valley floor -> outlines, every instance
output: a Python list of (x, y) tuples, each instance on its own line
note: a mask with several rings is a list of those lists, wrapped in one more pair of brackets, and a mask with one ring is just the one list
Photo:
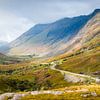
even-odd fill
[(88, 83), (90, 84), (85, 85), (73, 86), (57, 89), (47, 90), (35, 91), (23, 92), (9, 93), (5, 93), (0, 95), (0, 100), (74, 100), (75, 97), (75, 100), (80, 100), (84, 99), (88, 100), (92, 99), (93, 100), (99, 100), (100, 98), (100, 94), (99, 89), (100, 91), (100, 85), (95, 84), (95, 82), (99, 83), (100, 81), (100, 79), (94, 78), (90, 76), (78, 74), (73, 73), (66, 71), (65, 71), (55, 68), (56, 67), (56, 63), (54, 61), (53, 64), (49, 67), (53, 70), (59, 71), (63, 76), (64, 74), (64, 80), (74, 83), (83, 82)]

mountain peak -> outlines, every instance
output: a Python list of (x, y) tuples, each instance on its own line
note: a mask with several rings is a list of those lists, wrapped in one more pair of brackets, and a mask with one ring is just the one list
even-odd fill
[(94, 15), (98, 13), (100, 13), (100, 9), (95, 9), (93, 13)]
[(96, 12), (96, 13), (100, 12), (100, 9), (95, 9), (94, 12)]

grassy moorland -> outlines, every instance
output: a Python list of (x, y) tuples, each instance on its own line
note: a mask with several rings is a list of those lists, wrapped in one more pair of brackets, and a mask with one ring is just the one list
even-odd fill
[(100, 47), (98, 47), (95, 49), (87, 50), (87, 51), (79, 53), (76, 52), (76, 53), (67, 58), (63, 59), (63, 63), (57, 66), (57, 68), (64, 70), (65, 70), (76, 73), (81, 73), (90, 75), (94, 75), (94, 73), (98, 72), (97, 75), (99, 76), (100, 75), (99, 70), (100, 72), (100, 60), (99, 62), (100, 58), (100, 54), (99, 50), (100, 52)]
[(0, 65), (0, 93), (9, 92), (27, 91), (39, 90), (43, 89), (44, 90), (57, 88), (62, 87), (73, 85), (78, 85), (76, 84), (70, 83), (65, 81), (63, 75), (61, 75), (61, 73), (50, 69), (48, 64), (38, 64), (38, 65), (30, 63), (31, 62), (22, 62), (24, 63), (14, 64), (4, 65)]

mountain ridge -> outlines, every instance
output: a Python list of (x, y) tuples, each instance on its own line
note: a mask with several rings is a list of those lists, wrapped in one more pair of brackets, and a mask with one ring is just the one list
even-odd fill
[[(100, 9), (96, 9), (94, 12), (88, 15), (82, 15), (77, 17), (69, 18), (64, 18), (52, 23), (48, 24), (40, 24), (36, 25), (32, 28), (23, 34), (18, 38), (14, 41), (10, 43), (10, 48), (5, 52), (9, 55), (28, 55), (35, 54), (43, 56), (46, 55), (53, 55), (54, 52), (55, 52), (59, 52), (54, 54), (54, 55), (56, 54), (60, 54), (68, 51), (68, 50), (61, 49), (60, 51), (58, 50), (56, 51), (56, 48), (57, 50), (60, 45), (63, 48), (62, 44), (63, 45), (67, 45), (69, 41), (70, 41), (75, 37), (76, 37), (79, 32), (88, 22), (90, 20), (97, 14), (100, 12)], [(70, 48), (66, 48), (68, 49), (73, 48), (69, 44)], [(51, 50), (54, 49), (55, 49), (55, 51)]]

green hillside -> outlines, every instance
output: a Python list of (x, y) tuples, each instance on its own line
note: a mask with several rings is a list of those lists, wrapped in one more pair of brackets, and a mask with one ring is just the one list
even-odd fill
[(84, 52), (76, 52), (76, 53), (71, 55), (71, 56), (64, 59), (63, 58), (63, 63), (57, 66), (57, 68), (64, 70), (65, 70), (76, 73), (81, 73), (90, 75), (94, 75), (94, 73), (98, 72), (97, 76), (98, 75), (100, 75), (100, 47), (96, 47), (95, 49), (88, 50)]

